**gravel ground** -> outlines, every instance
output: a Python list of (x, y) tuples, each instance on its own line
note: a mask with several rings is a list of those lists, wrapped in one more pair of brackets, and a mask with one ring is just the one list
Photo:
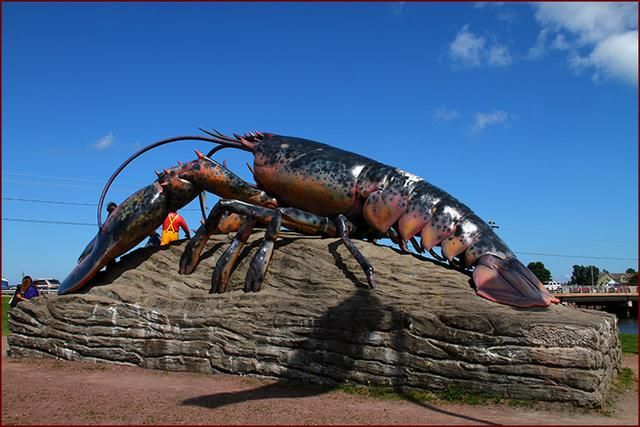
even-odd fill
[[(46, 359), (12, 359), (5, 357), (6, 340), (3, 340), (2, 373), (2, 424), (294, 424), (553, 424), (557, 425), (638, 424), (638, 396), (637, 387), (618, 396), (609, 413), (574, 408), (570, 406), (540, 403), (527, 408), (502, 405), (468, 405), (444, 403), (425, 403), (364, 397), (319, 387), (228, 375), (210, 375), (182, 372), (169, 372), (126, 366)], [(638, 356), (625, 354), (623, 364), (637, 372)], [(29, 396), (27, 405), (19, 403)]]

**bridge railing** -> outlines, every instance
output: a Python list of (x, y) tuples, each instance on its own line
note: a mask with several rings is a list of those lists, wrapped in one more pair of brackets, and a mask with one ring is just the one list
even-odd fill
[(611, 293), (616, 294), (637, 293), (637, 286), (619, 285), (621, 286), (589, 287), (591, 286), (564, 286), (560, 289), (553, 291), (553, 293)]

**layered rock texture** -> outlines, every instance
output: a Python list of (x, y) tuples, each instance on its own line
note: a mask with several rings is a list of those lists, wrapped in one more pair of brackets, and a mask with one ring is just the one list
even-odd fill
[(212, 239), (196, 271), (190, 276), (178, 275), (177, 268), (184, 241), (165, 248), (140, 249), (124, 256), (112, 270), (100, 274), (83, 294), (43, 296), (18, 305), (11, 313), (9, 344), (11, 357), (57, 357), (65, 359), (129, 364), (158, 369), (245, 374), (328, 384), (350, 382), (432, 390), (455, 386), (468, 391), (513, 398), (571, 402), (583, 406), (601, 406), (618, 367), (621, 357), (616, 318), (606, 313), (558, 306), (525, 310), (493, 303), (475, 295), (468, 276), (425, 258), (364, 242), (354, 242), (376, 268), (377, 288), (369, 291), (362, 270), (344, 246), (333, 239), (287, 235), (278, 241), (261, 293), (243, 293), (244, 276), (261, 238), (256, 233), (243, 251), (226, 294), (208, 294), (214, 264), (229, 242), (227, 235)]

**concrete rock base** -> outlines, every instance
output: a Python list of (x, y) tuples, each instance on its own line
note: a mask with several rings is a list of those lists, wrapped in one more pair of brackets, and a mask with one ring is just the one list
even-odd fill
[(452, 384), (468, 391), (512, 398), (570, 402), (587, 407), (601, 406), (620, 363), (621, 354), (615, 315), (560, 306), (525, 310), (493, 303), (476, 296), (469, 283), (469, 277), (431, 260), (364, 242), (354, 242), (376, 269), (378, 288), (369, 290), (360, 267), (344, 246), (332, 239), (287, 235), (279, 240), (261, 292), (245, 294), (242, 289), (247, 268), (261, 237), (255, 234), (243, 252), (226, 294), (208, 294), (213, 267), (230, 239), (223, 235), (212, 240), (195, 272), (187, 277), (176, 271), (184, 241), (162, 249), (140, 249), (123, 257), (113, 270), (101, 273), (84, 294), (44, 296), (19, 305), (11, 311), (9, 344), (11, 357), (57, 357), (65, 359), (129, 364), (158, 369), (235, 373), (331, 384), (344, 381), (441, 391)]

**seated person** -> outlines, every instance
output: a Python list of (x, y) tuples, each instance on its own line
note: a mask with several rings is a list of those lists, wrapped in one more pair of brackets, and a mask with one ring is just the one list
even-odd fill
[(14, 298), (19, 302), (22, 301), (26, 301), (40, 295), (40, 293), (36, 286), (34, 285), (31, 277), (27, 275), (23, 278), (22, 283), (20, 289), (16, 294)]

